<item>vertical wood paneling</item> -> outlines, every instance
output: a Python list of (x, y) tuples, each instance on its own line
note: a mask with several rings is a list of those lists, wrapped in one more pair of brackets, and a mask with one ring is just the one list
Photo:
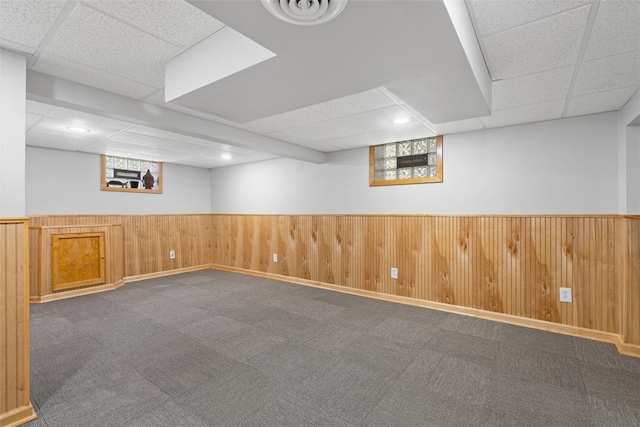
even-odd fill
[(6, 425), (13, 422), (25, 422), (35, 417), (29, 399), (29, 236), (28, 219), (4, 220), (0, 219), (0, 425)]
[[(640, 346), (640, 218), (594, 216), (431, 216), (389, 215), (106, 215), (33, 217), (32, 226), (40, 226), (120, 224), (111, 228), (115, 240), (125, 256), (119, 274), (115, 266), (112, 275), (130, 277), (204, 265), (211, 263), (288, 276), (356, 289), (474, 308), (625, 335), (630, 342)], [(572, 287), (573, 303), (559, 303), (559, 287)], [(44, 250), (38, 242), (38, 231), (33, 231), (30, 236), (32, 258)], [(30, 271), (32, 279), (43, 274), (37, 263)], [(399, 279), (390, 279), (390, 267), (399, 267)], [(176, 250), (176, 260), (168, 260), (169, 249)], [(271, 262), (273, 253), (278, 253), (278, 263)]]
[(640, 346), (640, 218), (634, 217), (628, 219), (626, 223), (626, 240), (627, 244), (624, 250), (626, 253), (626, 287), (624, 311), (624, 323), (625, 327), (624, 336), (626, 342), (636, 346)]

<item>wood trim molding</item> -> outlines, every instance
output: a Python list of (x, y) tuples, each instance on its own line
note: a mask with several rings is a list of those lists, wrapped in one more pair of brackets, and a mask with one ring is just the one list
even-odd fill
[(0, 414), (0, 427), (16, 427), (33, 420), (37, 418), (36, 414), (31, 403), (28, 404), (28, 405), (21, 407), (9, 412), (4, 414)]

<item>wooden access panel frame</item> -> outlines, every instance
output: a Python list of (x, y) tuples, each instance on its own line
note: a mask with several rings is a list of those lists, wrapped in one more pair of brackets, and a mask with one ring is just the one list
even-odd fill
[(90, 233), (52, 234), (52, 291), (57, 291), (106, 283), (105, 252), (105, 232), (94, 232)]

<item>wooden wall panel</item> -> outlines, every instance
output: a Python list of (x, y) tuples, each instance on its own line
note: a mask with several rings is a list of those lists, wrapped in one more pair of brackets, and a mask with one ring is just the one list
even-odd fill
[(29, 260), (29, 236), (27, 219), (0, 219), (0, 426), (22, 423), (36, 417), (30, 404), (29, 387)]
[[(122, 240), (116, 239), (121, 245), (113, 249), (124, 252), (124, 265), (117, 268), (122, 277), (135, 277), (155, 274), (168, 271), (208, 265), (212, 259), (219, 256), (230, 257), (229, 245), (232, 244), (242, 252), (233, 255), (241, 262), (237, 267), (243, 268), (243, 242), (236, 239), (229, 240), (230, 230), (224, 226), (230, 221), (219, 220), (213, 221), (213, 215), (72, 215), (38, 216), (31, 217), (31, 227), (45, 226), (70, 226), (79, 227), (112, 224), (114, 228), (114, 236), (121, 236)], [(172, 248), (176, 251), (176, 259), (169, 259), (169, 252)], [(225, 258), (225, 265), (231, 265)], [(35, 237), (31, 236), (32, 245)], [(120, 227), (117, 231), (115, 227)]]
[[(285, 216), (215, 215), (212, 240), (217, 243), (211, 263), (276, 274), (374, 292), (431, 301), (620, 334), (623, 328), (622, 315), (624, 276), (637, 274), (633, 271), (623, 271), (623, 254), (616, 243), (623, 238), (622, 217), (514, 216), (417, 216), (317, 215)], [(559, 303), (559, 287), (571, 287), (574, 303)], [(399, 279), (390, 279), (390, 267), (399, 267)], [(278, 253), (278, 264), (271, 261), (271, 253)], [(631, 230), (640, 234), (640, 224)], [(635, 312), (626, 318), (639, 319)], [(629, 325), (630, 335), (637, 332)], [(626, 251), (636, 248), (630, 244)]]
[[(341, 286), (345, 288), (435, 302), (624, 335), (633, 345), (640, 345), (640, 218), (616, 216), (445, 216), (391, 215), (104, 215), (32, 217), (32, 226), (122, 224), (112, 232), (121, 237), (119, 250), (124, 251), (124, 261), (118, 273), (124, 277), (137, 277), (215, 264)], [(559, 303), (559, 288), (567, 286), (573, 290), (573, 303)], [(399, 267), (399, 279), (390, 279), (390, 267)], [(40, 265), (31, 269), (31, 277), (42, 275)], [(169, 260), (170, 248), (176, 250), (176, 260)], [(32, 246), (39, 241), (32, 233), (30, 239)], [(278, 254), (278, 263), (271, 261), (274, 253)]]
[(623, 249), (627, 260), (625, 272), (626, 274), (625, 305), (624, 320), (624, 337), (626, 342), (636, 346), (640, 346), (640, 218), (635, 217), (627, 219), (626, 226), (627, 245)]

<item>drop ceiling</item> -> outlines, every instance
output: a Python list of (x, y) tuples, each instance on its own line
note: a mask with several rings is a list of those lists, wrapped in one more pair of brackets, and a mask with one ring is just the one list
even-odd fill
[[(207, 168), (286, 157), (322, 163), (324, 153), (437, 134), (448, 134), (618, 110), (637, 92), (640, 85), (640, 2), (636, 0), (556, 1), (468, 0), (463, 4), (490, 80), (490, 103), (484, 113), (471, 73), (469, 54), (455, 38), (456, 30), (440, 0), (421, 2), (352, 0), (334, 21), (314, 27), (294, 27), (271, 16), (258, 1), (186, 2), (182, 0), (1, 0), (0, 5), (0, 46), (28, 56), (26, 145), (74, 151), (112, 154)], [(169, 102), (165, 102), (165, 65), (224, 28), (232, 28), (273, 52), (277, 56)], [(474, 98), (475, 105), (467, 105), (450, 86), (455, 76)], [(358, 50), (345, 41), (352, 53), (347, 57), (338, 47), (341, 39), (357, 39)], [(67, 129), (77, 123), (91, 130), (85, 134), (73, 134)], [(404, 11), (409, 13), (403, 28), (397, 24)], [(395, 125), (394, 118), (408, 117), (409, 123)], [(432, 86), (440, 74), (443, 89)], [(443, 36), (431, 32), (427, 29), (441, 29)], [(52, 86), (60, 96), (49, 96)], [(308, 54), (316, 48), (318, 57)]]

